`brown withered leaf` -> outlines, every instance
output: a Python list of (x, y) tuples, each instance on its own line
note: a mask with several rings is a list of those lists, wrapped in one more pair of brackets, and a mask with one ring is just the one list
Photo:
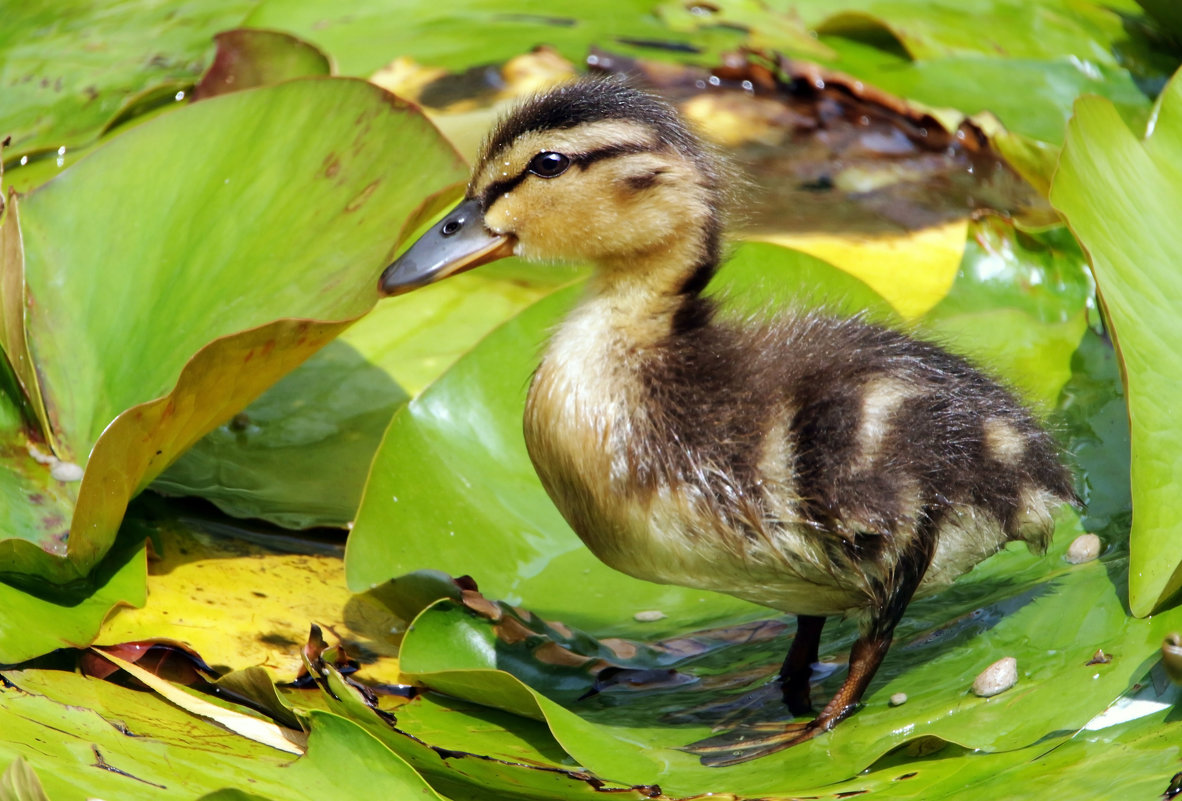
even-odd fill
[[(174, 684), (202, 687), (208, 682), (219, 678), (217, 672), (207, 664), (197, 652), (180, 642), (161, 638), (94, 647), (100, 651), (112, 654)], [(82, 674), (134, 687), (140, 687), (138, 680), (130, 677), (114, 664), (104, 659), (92, 650), (82, 650), (78, 652), (78, 668)]]

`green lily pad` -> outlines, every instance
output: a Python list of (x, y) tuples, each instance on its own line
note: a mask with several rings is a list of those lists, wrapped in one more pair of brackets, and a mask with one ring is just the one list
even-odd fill
[[(1182, 726), (1176, 711), (1177, 689), (1158, 693), (1151, 683), (1140, 692), (1113, 705), (1114, 712), (1142, 716), (1120, 724), (1121, 714), (1115, 715), (1113, 721), (1095, 720), (1061, 744), (1049, 749), (1045, 744), (1024, 750), (1031, 758), (1026, 762), (982, 778), (978, 784), (960, 786), (960, 792), (949, 797), (971, 801), (988, 801), (1002, 797), (1019, 787), (1030, 797), (1163, 798), (1182, 757)], [(1134, 705), (1142, 705), (1149, 713), (1134, 709)]]
[[(821, 62), (916, 103), (957, 110), (968, 116), (991, 111), (1010, 131), (1048, 142), (1061, 143), (1073, 100), (1084, 92), (1110, 97), (1130, 120), (1144, 115), (1150, 105), (1125, 65), (1115, 57), (1113, 43), (1127, 39), (1122, 12), (1131, 13), (1137, 6), (1124, 0), (1119, 5), (1088, 2), (981, 0), (949, 6), (922, 0), (801, 0), (788, 10), (760, 8), (747, 0), (720, 0), (687, 11), (681, 2), (659, 5), (660, 14), (674, 27), (691, 24), (704, 34), (721, 26), (750, 29), (749, 43)], [(800, 39), (801, 29), (817, 35), (811, 52)], [(752, 24), (762, 16), (769, 22)]]
[(563, 284), (576, 274), (506, 264), (459, 276), (392, 303), (382, 304), (271, 388), (233, 420), (217, 428), (187, 451), (152, 484), (161, 492), (204, 497), (232, 516), (262, 518), (286, 527), (343, 526), (354, 520), (373, 456), (395, 411), (444, 371), (494, 327), (553, 290), (555, 280)]
[(193, 90), (194, 99), (204, 99), (222, 94), (278, 83), (300, 77), (327, 76), (332, 72), (328, 58), (314, 46), (291, 35), (276, 31), (243, 29), (219, 32), (214, 38), (218, 49), (212, 63)]
[[(1047, 561), (1013, 550), (979, 568), (947, 594), (915, 603), (861, 711), (825, 737), (769, 757), (726, 769), (703, 769), (692, 756), (674, 749), (711, 734), (709, 725), (762, 715), (776, 716), (781, 703), (774, 687), (740, 702), (726, 677), (729, 671), (745, 675), (753, 662), (763, 668), (756, 681), (770, 679), (776, 673), (784, 642), (741, 643), (700, 662), (674, 663), (675, 668), (702, 679), (680, 690), (638, 691), (577, 702), (565, 676), (545, 659), (528, 660), (523, 649), (500, 638), (495, 623), (451, 601), (441, 601), (419, 616), (403, 642), (403, 669), (440, 692), (546, 722), (560, 744), (580, 763), (601, 777), (627, 783), (658, 783), (672, 795), (728, 790), (742, 794), (808, 794), (829, 783), (854, 776), (892, 748), (926, 735), (972, 748), (1003, 752), (1080, 728), (1129, 687), (1153, 663), (1162, 635), (1181, 620), (1177, 614), (1149, 622), (1126, 618), (1109, 576), (1123, 572), (1123, 559), (1071, 568), (1060, 559), (1076, 526), (1066, 520), (1057, 549)], [(1017, 688), (987, 701), (967, 692), (976, 673), (1003, 654), (1017, 657), (1021, 674)], [(827, 638), (821, 654), (830, 658), (848, 648), (853, 632), (845, 625), (836, 641)], [(1120, 656), (1107, 664), (1087, 665), (1097, 648)], [(910, 699), (901, 707), (889, 708), (886, 698), (901, 691)], [(832, 692), (835, 682), (826, 680), (820, 693)], [(543, 637), (529, 647), (538, 655)]]
[(19, 757), (11, 763), (0, 778), (0, 801), (49, 801), (36, 774), (23, 758)]
[(1085, 258), (1070, 234), (1061, 225), (1038, 233), (1024, 233), (1009, 221), (991, 216), (972, 223), (964, 257), (950, 292), (923, 318), (919, 330), (972, 357), (1015, 388), (1027, 401), (1044, 414), (1055, 407), (1063, 388), (1073, 374), (1072, 362), (1087, 326), (1088, 315), (1093, 303), (1092, 285)]
[(1177, 499), (1182, 486), (1182, 433), (1172, 401), (1180, 362), (1172, 331), (1177, 329), (1177, 310), (1182, 300), (1182, 283), (1174, 266), (1182, 260), (1182, 250), (1172, 231), (1182, 209), (1182, 81), (1175, 76), (1161, 96), (1149, 134), (1141, 141), (1125, 126), (1110, 103), (1097, 98), (1080, 99), (1050, 197), (1089, 254), (1101, 298), (1122, 363), (1130, 418), (1133, 519), (1130, 541), (1130, 607), (1136, 615), (1149, 615), (1182, 588), (1182, 542), (1176, 534), (1180, 522)]
[(386, 798), (442, 798), (408, 765), (359, 726), (337, 716), (314, 710), (307, 712), (310, 731), (307, 754), (298, 759), (241, 737), (188, 713), (151, 694), (64, 672), (26, 671), (4, 674), (9, 683), (0, 694), (0, 765), (20, 756), (35, 769), (48, 795), (57, 801), (77, 801), (98, 796), (110, 801), (189, 798), (249, 787), (251, 799), (319, 799), (345, 796), (362, 797), (371, 792)]
[[(543, 44), (552, 46), (570, 60), (581, 61), (593, 45), (633, 52), (647, 42), (657, 43), (645, 52), (686, 55), (698, 52), (697, 42), (685, 32), (670, 30), (652, 14), (652, 0), (608, 0), (591, 4), (568, 0), (526, 0), (508, 8), (495, 0), (467, 0), (445, 4), (420, 2), (395, 6), (376, 0), (367, 0), (344, 7), (327, 0), (265, 0), (245, 19), (245, 26), (290, 31), (331, 53), (343, 75), (369, 75), (398, 56), (408, 56), (428, 65), (456, 69), (503, 62)], [(724, 46), (735, 47), (742, 39), (738, 34), (726, 38)]]
[(107, 549), (128, 501), (186, 448), (330, 340), (376, 300), (376, 276), (399, 236), (391, 221), (429, 217), (465, 168), (421, 114), (374, 86), (351, 80), (307, 79), (211, 99), (129, 130), (24, 199), (21, 211), (23, 265), (7, 250), (6, 270), (23, 271), (27, 288), (26, 337), (54, 456), (66, 463), (86, 464), (75, 507), (59, 510), (70, 523), (67, 559), (47, 555), (57, 532), (20, 533), (0, 544), (11, 568), (63, 582), (85, 573)]
[(628, 786), (590, 773), (564, 756), (542, 726), (516, 717), (446, 698), (417, 699), (397, 708), (396, 715), (381, 714), (364, 701), (357, 690), (345, 683), (337, 672), (327, 668), (323, 694), (332, 712), (347, 718), (368, 731), (450, 797), (464, 801), (480, 801), (487, 798), (516, 798), (546, 800), (602, 798), (605, 791), (624, 801), (640, 801), (647, 798), (666, 798), (655, 786)]
[(1117, 66), (1109, 43), (1123, 34), (1119, 7), (1132, 11), (1137, 5), (1126, 0), (1105, 4), (1085, 2), (1068, 4), (1055, 0), (968, 0), (953, 7), (920, 0), (817, 0), (800, 4), (802, 17), (824, 34), (866, 35), (865, 27), (881, 27), (894, 36), (916, 61), (969, 53), (996, 55), (1014, 59), (1053, 57), (1072, 55), (1085, 62)]
[(83, 647), (92, 641), (96, 633), (113, 608), (122, 605), (140, 607), (146, 603), (147, 554), (141, 539), (136, 546), (112, 550), (87, 580), (67, 591), (37, 592), (31, 587), (20, 588), (0, 581), (0, 651), (0, 665), (17, 664), (62, 647)]
[(1128, 120), (1144, 120), (1149, 110), (1149, 101), (1128, 72), (1120, 68), (1101, 65), (1082, 66), (1071, 58), (1070, 53), (1044, 60), (960, 56), (918, 62), (867, 77), (882, 88), (913, 101), (940, 108), (954, 108), (968, 116), (986, 112), (995, 115), (1011, 132), (1054, 144), (1062, 143), (1074, 100), (1082, 94), (1097, 94), (1109, 98)]
[(242, 412), (204, 437), (152, 483), (155, 489), (169, 493), (206, 497), (232, 516), (261, 518), (296, 529), (322, 525), (343, 525), (354, 517), (371, 458), (395, 409), (408, 400), (405, 391), (355, 349), (337, 339), (278, 382)]
[(16, 3), (5, 9), (5, 21), (0, 37), (0, 86), (4, 86), (5, 102), (0, 115), (0, 137), (13, 136), (12, 149), (4, 153), (5, 162), (19, 163), (20, 156), (72, 148), (94, 139), (131, 96), (159, 84), (191, 84), (203, 71), (215, 31), (235, 26), (253, 4), (244, 0), (225, 0), (196, 4), (157, 3), (148, 5), (134, 0), (118, 0), (97, 5), (86, 0), (66, 0), (49, 5), (40, 3)]

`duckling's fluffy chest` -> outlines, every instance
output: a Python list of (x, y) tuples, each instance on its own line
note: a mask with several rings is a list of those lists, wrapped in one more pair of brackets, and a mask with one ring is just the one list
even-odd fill
[[(782, 524), (793, 512), (781, 515), (772, 540), (764, 497), (751, 497), (753, 489), (776, 483), (776, 470), (760, 471), (757, 461), (777, 432), (752, 416), (754, 408), (729, 397), (714, 405), (729, 410), (724, 419), (704, 411), (701, 419), (661, 382), (670, 380), (660, 347), (628, 335), (630, 328), (616, 319), (610, 301), (591, 299), (578, 308), (555, 334), (531, 385), (525, 419), (525, 439), (540, 479), (567, 521), (596, 556), (612, 567), (642, 579), (724, 592), (766, 605), (805, 614), (837, 614), (859, 605), (861, 596), (824, 569), (823, 547), (805, 527)], [(786, 439), (780, 438), (780, 449), (769, 462), (786, 464)], [(699, 387), (718, 400), (719, 387)]]

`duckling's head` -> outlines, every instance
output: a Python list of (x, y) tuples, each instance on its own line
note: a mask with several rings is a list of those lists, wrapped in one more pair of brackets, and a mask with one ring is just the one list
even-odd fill
[(592, 262), (609, 273), (646, 269), (655, 254), (677, 253), (683, 270), (712, 272), (718, 261), (723, 189), (722, 168), (670, 104), (616, 80), (599, 78), (576, 81), (528, 100), (499, 122), (484, 143), (463, 201), (382, 273), (380, 287), (384, 294), (398, 294), (510, 254), (532, 261)]

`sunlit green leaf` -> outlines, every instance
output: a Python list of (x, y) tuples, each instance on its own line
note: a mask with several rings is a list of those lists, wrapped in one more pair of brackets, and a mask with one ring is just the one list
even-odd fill
[(0, 37), (0, 86), (4, 87), (5, 100), (0, 116), (0, 136), (13, 135), (12, 150), (5, 150), (5, 161), (18, 160), (20, 156), (40, 149), (54, 153), (61, 146), (71, 149), (94, 138), (131, 96), (156, 84), (197, 80), (212, 49), (211, 37), (218, 29), (234, 27), (253, 4), (244, 0), (217, 0), (213, 2), (140, 2), (136, 0), (115, 0), (98, 5), (87, 0), (65, 0), (53, 3), (6, 3)]
[[(338, 673), (328, 671), (325, 696), (332, 711), (357, 723), (452, 798), (475, 801), (491, 798), (523, 798), (541, 801), (600, 798), (605, 790), (622, 801), (633, 801), (664, 796), (653, 786), (631, 787), (609, 777), (593, 775), (564, 756), (544, 727), (532, 721), (444, 697), (420, 698), (398, 708), (396, 719), (382, 715), (362, 700), (358, 692), (344, 683)], [(404, 731), (402, 720), (410, 721)]]
[(210, 66), (194, 89), (194, 99), (205, 99), (218, 95), (272, 84), (301, 77), (331, 75), (331, 66), (327, 57), (313, 46), (295, 37), (278, 31), (236, 29), (219, 33), (214, 38), (217, 45), (217, 52)]
[(24, 759), (17, 757), (0, 776), (0, 801), (49, 801), (35, 772)]
[(395, 409), (407, 400), (407, 395), (388, 375), (343, 341), (334, 341), (280, 381), (244, 411), (203, 438), (153, 483), (160, 491), (205, 497), (234, 516), (263, 518), (293, 528), (344, 524), (354, 517), (370, 460)]
[(1148, 615), (1182, 587), (1182, 540), (1176, 535), (1181, 519), (1177, 499), (1182, 489), (1182, 434), (1173, 401), (1177, 376), (1182, 367), (1172, 331), (1177, 328), (1177, 310), (1182, 302), (1182, 283), (1175, 265), (1182, 263), (1182, 249), (1172, 231), (1182, 209), (1182, 83), (1176, 76), (1163, 94), (1147, 139), (1141, 141), (1125, 126), (1110, 103), (1093, 97), (1079, 100), (1051, 197), (1087, 250), (1122, 362), (1127, 391), (1132, 448), (1131, 479), (1134, 512), (1131, 536), (1130, 606), (1136, 615)]
[[(428, 65), (457, 69), (502, 62), (544, 44), (552, 46), (569, 59), (580, 62), (593, 45), (636, 52), (635, 45), (650, 41), (659, 43), (649, 53), (677, 52), (684, 57), (697, 51), (687, 35), (661, 25), (652, 11), (652, 0), (611, 0), (590, 4), (569, 0), (529, 0), (515, 3), (511, 8), (496, 0), (465, 0), (444, 4), (417, 3), (412, 11), (377, 0), (368, 0), (345, 7), (327, 0), (266, 0), (246, 18), (245, 25), (290, 31), (316, 44), (334, 57), (342, 74), (368, 76), (398, 56), (408, 56)], [(739, 35), (726, 37), (732, 47), (742, 40)], [(673, 48), (659, 48), (660, 43), (669, 43)]]
[(160, 491), (205, 497), (233, 516), (261, 518), (296, 529), (316, 525), (346, 525), (355, 516), (373, 455), (393, 414), (412, 394), (421, 390), (494, 327), (575, 274), (553, 269), (544, 277), (539, 270), (497, 265), (485, 271), (466, 274), (379, 307), (270, 389), (232, 421), (217, 428), (191, 448), (153, 484)]
[(398, 238), (398, 228), (435, 209), (437, 192), (463, 176), (463, 165), (421, 115), (374, 86), (350, 80), (310, 79), (210, 99), (122, 134), (24, 200), (21, 213), (25, 276), (31, 301), (26, 323), (29, 350), (45, 405), (55, 457), (88, 468), (78, 489), (77, 511), (59, 510), (70, 521), (69, 560), (49, 559), (22, 540), (7, 540), (11, 569), (37, 572), (60, 581), (85, 572), (105, 551), (130, 498), (200, 436), (239, 409), (370, 307), (376, 298), (376, 278)]
[(0, 664), (16, 664), (61, 647), (81, 647), (91, 642), (100, 626), (116, 606), (143, 606), (146, 601), (145, 581), (147, 570), (147, 551), (136, 538), (135, 546), (113, 549), (88, 579), (68, 588), (53, 588), (26, 583), (23, 589), (0, 581), (0, 652)]
[(382, 798), (440, 798), (413, 769), (356, 724), (325, 712), (309, 711), (310, 734), (307, 754), (299, 759), (243, 738), (187, 713), (149, 694), (64, 672), (26, 671), (5, 674), (9, 683), (0, 693), (0, 765), (20, 755), (38, 772), (49, 796), (56, 801), (79, 801), (100, 796), (108, 801), (193, 798), (225, 788), (250, 788), (248, 798), (278, 799), (321, 799), (339, 797), (366, 797), (371, 792)]
[[(733, 768), (707, 769), (676, 748), (711, 734), (710, 725), (763, 715), (776, 719), (781, 700), (774, 686), (741, 702), (725, 676), (761, 665), (762, 671), (746, 681), (765, 682), (775, 674), (785, 646), (783, 640), (741, 642), (712, 654), (673, 664), (681, 671), (702, 679), (677, 690), (603, 693), (589, 700), (576, 700), (575, 676), (545, 664), (542, 637), (531, 645), (510, 643), (498, 634), (499, 625), (455, 603), (443, 601), (420, 614), (403, 644), (403, 667), (433, 689), (545, 722), (568, 753), (598, 774), (633, 783), (657, 783), (673, 795), (725, 790), (760, 795), (781, 792), (804, 794), (820, 785), (854, 776), (897, 745), (927, 735), (981, 750), (1000, 751), (1030, 745), (1086, 724), (1146, 671), (1163, 634), (1182, 620), (1177, 614), (1149, 622), (1126, 618), (1109, 576), (1124, 574), (1123, 558), (1072, 568), (1060, 558), (1078, 527), (1064, 524), (1054, 553), (1045, 560), (1020, 551), (1006, 551), (939, 597), (914, 603), (885, 664), (858, 714), (821, 739)], [(990, 700), (974, 698), (967, 690), (977, 673), (1001, 655), (1016, 656), (1021, 667), (1018, 687)], [(821, 649), (824, 659), (841, 659), (855, 632), (845, 625)], [(1087, 664), (1098, 649), (1118, 656), (1107, 664)], [(899, 691), (909, 696), (905, 705), (890, 708), (886, 699)], [(837, 683), (831, 677), (819, 692), (832, 692)]]

